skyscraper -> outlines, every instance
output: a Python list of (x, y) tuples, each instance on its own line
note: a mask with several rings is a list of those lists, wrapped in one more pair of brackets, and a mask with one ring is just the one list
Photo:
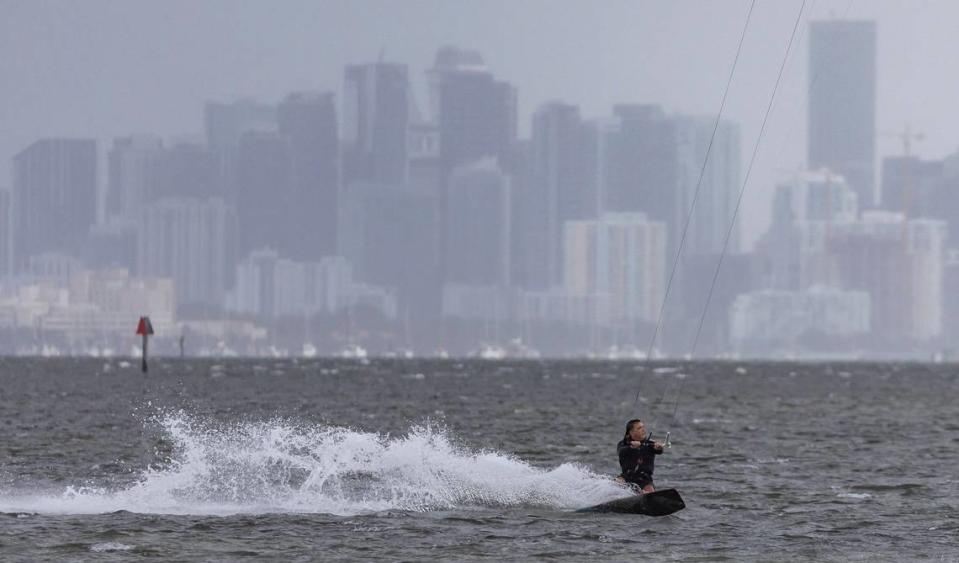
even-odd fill
[(515, 88), (508, 83), (496, 80), (488, 69), (479, 53), (448, 46), (438, 50), (433, 68), (429, 72), (431, 103), (433, 110), (433, 118), (439, 127), (441, 159), (447, 172), (457, 165), (480, 158), (503, 155), (512, 145), (516, 138), (517, 128), (517, 97)]
[(206, 102), (204, 109), (204, 116), (206, 139), (208, 147), (216, 152), (224, 151), (235, 152), (243, 135), (249, 131), (269, 132), (276, 131), (277, 127), (276, 109), (273, 105), (261, 103), (253, 100), (243, 99), (232, 103)]
[(207, 147), (213, 154), (217, 163), (218, 189), (229, 201), (234, 197), (237, 186), (237, 161), (240, 143), (243, 135), (249, 132), (276, 132), (278, 128), (275, 106), (245, 99), (231, 103), (207, 102), (204, 109), (204, 119)]
[(655, 320), (665, 292), (666, 270), (666, 235), (663, 223), (649, 220), (643, 213), (607, 213), (597, 219), (568, 221), (564, 227), (565, 286), (571, 295), (593, 295), (601, 297), (606, 306), (600, 313), (601, 319), (616, 322), (643, 320)]
[(386, 62), (347, 66), (345, 70), (345, 85), (343, 105), (344, 119), (344, 149), (343, 179), (344, 187), (355, 181), (401, 184), (406, 182), (408, 173), (407, 140), (410, 117), (411, 96), (407, 65)]
[(278, 248), (284, 256), (297, 260), (315, 260), (335, 254), (337, 246), (337, 215), (339, 203), (339, 151), (336, 113), (333, 93), (300, 92), (288, 95), (278, 106), (279, 133), (287, 142), (292, 176), (284, 221), (293, 232), (288, 239), (286, 248)]
[(138, 225), (137, 246), (138, 271), (140, 276), (170, 277), (174, 279), (178, 305), (222, 305), (225, 289), (230, 285), (236, 260), (235, 245), (236, 215), (233, 207), (218, 199), (204, 201), (186, 198), (169, 198), (143, 207)]
[(77, 255), (84, 239), (97, 217), (96, 146), (95, 140), (79, 139), (43, 139), (32, 144), (13, 157), (12, 227), (14, 272), (21, 269), (28, 263), (29, 256), (45, 252), (61, 252)]
[(296, 209), (291, 151), (288, 140), (277, 133), (259, 132), (248, 132), (242, 138), (238, 153), (236, 202), (239, 225), (239, 256), (244, 257), (251, 251), (269, 247), (286, 257), (296, 245), (295, 238), (302, 235), (295, 230), (299, 213)]
[[(733, 254), (740, 251), (739, 222), (732, 222), (741, 184), (740, 168), (741, 160), (739, 126), (726, 120), (721, 120), (713, 137), (714, 117), (686, 116), (673, 116), (673, 120), (677, 144), (677, 204), (675, 226), (670, 235), (677, 244), (694, 198), (701, 173), (702, 181), (692, 218), (689, 225), (684, 253), (688, 255), (720, 254), (728, 231), (732, 228), (729, 244), (726, 252)], [(712, 147), (706, 160), (711, 138)]]
[(187, 141), (179, 141), (166, 148), (161, 138), (154, 135), (136, 135), (117, 139), (108, 154), (108, 183), (105, 203), (107, 220), (118, 219), (135, 222), (139, 217), (141, 207), (163, 198), (180, 197), (205, 199), (219, 196), (219, 187), (217, 173), (217, 163), (213, 153), (201, 144)]
[(882, 346), (897, 346), (914, 341), (930, 340), (940, 335), (942, 326), (944, 247), (946, 227), (943, 221), (924, 219), (908, 220), (901, 214), (882, 211), (872, 211), (863, 214), (859, 221), (835, 225), (829, 238), (829, 250), (837, 266), (841, 282), (845, 289), (861, 289), (869, 292), (872, 298), (873, 320), (873, 336), (879, 338)]
[(820, 21), (811, 23), (809, 71), (808, 146), (808, 164), (811, 169), (828, 168), (844, 176), (857, 194), (861, 210), (870, 209), (874, 203), (876, 64), (876, 25), (870, 21)]
[(558, 103), (550, 103), (539, 108), (533, 116), (531, 147), (531, 175), (528, 188), (524, 194), (523, 216), (521, 224), (527, 259), (530, 263), (525, 276), (527, 287), (546, 288), (561, 285), (563, 280), (562, 232), (564, 223), (569, 220), (596, 218), (598, 211), (598, 196), (595, 183), (590, 183), (585, 128), (576, 106)]
[(436, 123), (439, 140), (439, 191), (441, 262), (439, 267), (441, 278), (446, 279), (446, 259), (452, 254), (447, 247), (451, 224), (447, 214), (449, 210), (447, 203), (451, 175), (456, 167), (490, 157), (501, 158), (508, 155), (516, 142), (517, 97), (515, 88), (506, 82), (496, 80), (486, 66), (480, 54), (474, 51), (447, 46), (438, 50), (433, 68), (428, 72), (432, 120)]
[(108, 155), (108, 181), (105, 202), (106, 220), (123, 219), (132, 223), (138, 219), (140, 207), (151, 200), (156, 190), (155, 184), (157, 176), (156, 172), (163, 155), (163, 142), (160, 137), (153, 135), (136, 135), (115, 139)]
[(434, 315), (440, 291), (437, 273), (438, 255), (438, 212), (435, 192), (412, 186), (389, 184), (374, 184), (358, 182), (345, 191), (339, 235), (340, 251), (353, 265), (356, 279), (361, 282), (395, 288), (400, 306), (404, 312), (408, 311), (417, 331), (435, 323)]
[(467, 285), (509, 285), (510, 200), (511, 194), (509, 177), (505, 175), (492, 157), (455, 168), (450, 177), (447, 210), (449, 225), (447, 252), (447, 281)]
[(165, 149), (155, 170), (156, 175), (153, 191), (146, 200), (150, 202), (160, 199), (180, 197), (206, 199), (221, 196), (217, 176), (217, 163), (213, 153), (200, 143), (187, 141), (178, 141)]
[(606, 183), (604, 193), (604, 211), (615, 212), (645, 212), (650, 220), (666, 222), (669, 228), (675, 225), (678, 193), (677, 144), (674, 124), (660, 107), (656, 105), (621, 104), (614, 107), (614, 114), (619, 126), (610, 132), (609, 148), (605, 165)]

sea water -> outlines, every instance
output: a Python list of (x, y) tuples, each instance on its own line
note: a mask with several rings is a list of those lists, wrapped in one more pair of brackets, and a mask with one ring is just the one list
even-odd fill
[[(525, 362), (380, 360), (367, 363), (339, 360), (155, 360), (147, 376), (115, 359), (0, 359), (0, 559), (7, 560), (288, 560), (543, 559), (766, 560), (953, 560), (959, 557), (959, 492), (955, 480), (959, 449), (959, 378), (954, 365), (844, 364)], [(669, 517), (581, 514), (574, 510), (624, 495), (611, 478), (618, 470), (614, 451), (627, 418), (642, 416), (656, 439), (671, 433), (672, 447), (657, 460), (656, 485), (680, 489), (689, 508)]]

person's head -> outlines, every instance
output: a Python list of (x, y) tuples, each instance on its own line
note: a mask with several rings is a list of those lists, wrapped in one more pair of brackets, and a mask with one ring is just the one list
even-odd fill
[(640, 441), (645, 440), (647, 435), (644, 423), (639, 419), (633, 419), (627, 422), (624, 439), (628, 441)]

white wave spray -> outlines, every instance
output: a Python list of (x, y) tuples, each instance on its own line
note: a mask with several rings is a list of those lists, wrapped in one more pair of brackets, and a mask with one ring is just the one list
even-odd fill
[(142, 513), (226, 515), (240, 513), (324, 513), (347, 515), (393, 510), (412, 511), (444, 510), (474, 507), (534, 506), (567, 509), (592, 505), (624, 494), (611, 480), (576, 464), (565, 463), (551, 470), (540, 469), (506, 454), (488, 451), (470, 451), (454, 444), (446, 431), (428, 425), (412, 427), (405, 436), (392, 437), (340, 427), (308, 426), (282, 420), (225, 425), (201, 421), (178, 411), (158, 418), (166, 438), (173, 442), (175, 455), (164, 467), (150, 467), (135, 484), (118, 490), (92, 487), (71, 487), (62, 493), (50, 495), (0, 493), (0, 512), (91, 514), (123, 510)]

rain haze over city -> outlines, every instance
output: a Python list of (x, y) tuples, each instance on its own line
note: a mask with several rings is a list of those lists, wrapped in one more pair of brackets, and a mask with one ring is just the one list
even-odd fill
[(81, 2), (0, 0), (0, 354), (122, 356), (137, 353), (136, 320), (148, 315), (155, 330), (151, 352), (167, 356), (306, 356), (477, 357), (950, 359), (959, 333), (959, 78), (954, 27), (959, 8), (954, 2), (850, 1), (602, 2), (511, 1), (321, 2)]
[(0, 0), (0, 561), (64, 561), (957, 561), (959, 370), (959, 4), (954, 0), (281, 0)]

